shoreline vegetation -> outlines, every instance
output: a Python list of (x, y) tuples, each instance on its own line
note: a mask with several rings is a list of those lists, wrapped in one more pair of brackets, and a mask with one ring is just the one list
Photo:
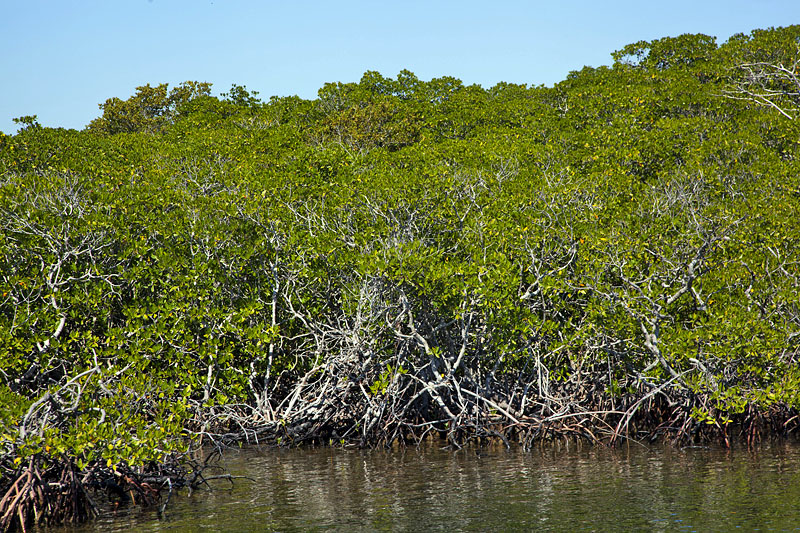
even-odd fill
[(631, 440), (758, 445), (762, 438), (795, 435), (800, 419), (800, 246), (800, 127), (800, 25), (736, 35), (721, 45), (707, 35), (688, 35), (632, 44), (613, 54), (614, 65), (576, 71), (552, 88), (501, 83), (487, 90), (446, 76), (425, 82), (406, 70), (393, 79), (368, 71), (358, 83), (326, 83), (315, 100), (276, 96), (265, 102), (240, 85), (216, 98), (204, 82), (139, 87), (130, 99), (110, 98), (84, 131), (40, 127), (35, 116), (20, 117), (17, 135), (0, 135), (0, 510), (0, 531), (86, 520), (96, 514), (99, 498), (165, 507), (174, 489), (204, 484), (208, 463), (191, 459), (199, 448), (252, 443), (275, 445), (389, 446), (438, 438), (453, 448), (490, 441), (526, 447), (545, 440), (574, 439), (611, 445)]

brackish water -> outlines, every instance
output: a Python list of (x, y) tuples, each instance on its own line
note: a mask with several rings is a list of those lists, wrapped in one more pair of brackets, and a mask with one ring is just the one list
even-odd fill
[(321, 448), (293, 450), (253, 449), (227, 452), (221, 462), (231, 474), (247, 476), (253, 480), (213, 481), (214, 489), (174, 495), (163, 518), (158, 519), (155, 512), (132, 508), (109, 512), (86, 527), (52, 530), (78, 532), (181, 531), (733, 531), (773, 531), (800, 530), (800, 445), (783, 443), (762, 446), (758, 451), (634, 446), (612, 449), (583, 446), (546, 446), (527, 452), (496, 447), (453, 452), (435, 447), (366, 451)]

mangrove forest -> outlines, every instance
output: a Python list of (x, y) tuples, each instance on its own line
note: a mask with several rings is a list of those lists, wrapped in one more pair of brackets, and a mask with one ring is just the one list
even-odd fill
[(575, 439), (609, 446), (629, 441), (758, 445), (762, 439), (794, 435), (800, 419), (800, 25), (735, 35), (722, 43), (708, 35), (690, 34), (634, 43), (611, 54), (611, 66), (586, 67), (551, 87), (499, 83), (489, 89), (446, 76), (424, 81), (405, 69), (392, 78), (369, 70), (358, 82), (325, 84), (315, 100), (278, 96), (264, 100), (242, 85), (214, 97), (209, 82), (143, 85), (126, 99), (110, 97), (83, 131), (42, 127), (35, 116), (18, 117), (16, 134), (0, 134), (0, 531), (92, 518), (104, 500), (166, 507), (173, 490), (204, 485), (211, 476), (208, 455), (236, 444), (393, 447), (435, 440), (454, 449), (490, 442), (526, 449), (544, 440)]

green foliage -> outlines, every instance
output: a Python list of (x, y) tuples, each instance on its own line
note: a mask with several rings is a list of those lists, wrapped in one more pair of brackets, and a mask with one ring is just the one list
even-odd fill
[(261, 100), (256, 96), (260, 93), (256, 91), (248, 91), (245, 86), (240, 86), (236, 84), (233, 84), (229, 92), (221, 95), (225, 100), (236, 106), (254, 108), (261, 106)]
[(716, 38), (701, 34), (685, 34), (675, 38), (669, 37), (648, 42), (644, 41), (628, 45), (622, 49), (611, 54), (615, 61), (641, 68), (661, 71), (680, 68), (697, 68), (700, 64), (711, 60), (716, 50)]
[[(749, 405), (799, 407), (797, 361), (800, 319), (796, 293), (800, 282), (797, 124), (774, 109), (724, 96), (739, 83), (730, 75), (742, 61), (793, 59), (798, 27), (753, 32), (717, 46), (714, 37), (690, 35), (632, 44), (613, 54), (615, 65), (574, 72), (554, 88), (500, 84), (487, 90), (447, 77), (424, 81), (405, 70), (393, 79), (368, 71), (358, 83), (326, 84), (311, 103), (295, 97), (261, 100), (237, 84), (220, 99), (209, 96), (210, 84), (187, 82), (169, 91), (166, 84), (139, 87), (129, 100), (111, 98), (100, 106), (104, 113), (81, 132), (37, 127), (34, 117), (22, 117), (20, 133), (0, 138), (0, 420), (9, 430), (0, 437), (0, 451), (74, 456), (80, 461), (140, 464), (187, 448), (186, 436), (203, 427), (225, 427), (219, 408), (264, 401), (332, 355), (352, 350), (380, 369), (367, 376), (346, 376), (381, 397), (411, 370), (397, 363), (398, 354), (437, 373), (502, 375), (536, 368), (562, 383), (600, 375), (609, 394), (619, 396), (643, 383), (671, 384), (709, 399), (697, 419), (722, 424)], [(792, 94), (781, 101), (790, 113)]]
[(90, 123), (87, 129), (94, 132), (108, 134), (143, 132), (151, 133), (161, 131), (170, 124), (181, 111), (183, 106), (200, 97), (210, 95), (211, 83), (188, 81), (168, 91), (168, 84), (164, 83), (152, 87), (148, 84), (136, 88), (136, 93), (128, 99), (111, 98), (99, 105), (104, 114)]
[(31, 115), (27, 116), (23, 116), (16, 118), (11, 119), (14, 123), (22, 125), (23, 128), (28, 129), (32, 129), (41, 128), (41, 126), (38, 122), (37, 115)]

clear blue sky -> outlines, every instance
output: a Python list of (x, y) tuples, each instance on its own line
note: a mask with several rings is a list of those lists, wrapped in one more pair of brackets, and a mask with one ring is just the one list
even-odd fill
[(113, 96), (128, 98), (139, 85), (192, 80), (212, 82), (214, 94), (227, 91), (233, 82), (259, 92), (262, 98), (295, 94), (311, 99), (326, 81), (358, 81), (365, 70), (376, 70), (392, 78), (404, 67), (423, 79), (448, 75), (489, 87), (501, 81), (550, 85), (563, 79), (572, 70), (611, 63), (610, 53), (631, 42), (689, 33), (714, 34), (720, 43), (736, 32), (800, 23), (800, 0), (732, 0), (608, 1), (598, 0), (502, 1), (428, 1), (181, 0), (0, 0), (0, 132), (15, 133), (11, 118), (36, 113), (44, 126), (81, 128), (99, 114), (98, 104)]

